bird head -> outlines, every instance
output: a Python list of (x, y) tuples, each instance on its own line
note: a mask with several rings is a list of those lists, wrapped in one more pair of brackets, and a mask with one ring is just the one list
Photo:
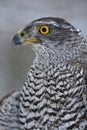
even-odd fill
[[(31, 22), (22, 29), (18, 31), (16, 35), (13, 38), (13, 45), (15, 46), (19, 45), (32, 46), (34, 48), (39, 48), (35, 50), (38, 52), (40, 49), (41, 48), (46, 48), (43, 50), (52, 50), (54, 53), (56, 49), (57, 51), (55, 52), (59, 52), (61, 56), (62, 54), (61, 50), (65, 49), (65, 54), (67, 51), (66, 52), (66, 48), (69, 52), (73, 50), (73, 46), (75, 46), (77, 50), (77, 46), (78, 45), (74, 44), (78, 42), (71, 42), (79, 38), (76, 37), (79, 37), (79, 33), (74, 26), (73, 26), (65, 20), (61, 18), (51, 17), (43, 17), (45, 18), (41, 18), (37, 20), (35, 20)], [(72, 50), (69, 50), (70, 49)], [(72, 56), (73, 58), (73, 55)]]
[(69, 23), (65, 20), (61, 18), (51, 17), (47, 17), (43, 18), (33, 21), (29, 24), (24, 27), (23, 29), (19, 30), (17, 34), (13, 37), (13, 45), (32, 45), (32, 46), (36, 44), (38, 45), (38, 44), (46, 47), (55, 46), (55, 44), (61, 44), (68, 40), (73, 36), (71, 35), (76, 35), (78, 32), (75, 27), (74, 27)]

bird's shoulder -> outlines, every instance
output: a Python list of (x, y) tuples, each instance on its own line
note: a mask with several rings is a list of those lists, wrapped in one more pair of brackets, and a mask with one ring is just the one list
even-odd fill
[[(14, 128), (16, 129), (14, 130), (18, 130), (19, 128), (19, 112), (20, 98), (20, 90), (16, 90), (18, 91), (12, 91), (14, 92), (10, 93), (4, 97), (0, 100), (0, 125), (4, 127), (6, 129), (4, 130), (8, 130)], [(15, 123), (12, 123), (13, 122)]]

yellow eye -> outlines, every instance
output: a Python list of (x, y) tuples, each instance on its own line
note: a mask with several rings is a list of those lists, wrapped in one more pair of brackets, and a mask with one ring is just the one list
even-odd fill
[(44, 25), (39, 28), (39, 32), (43, 35), (45, 35), (49, 33), (49, 27), (45, 25)]

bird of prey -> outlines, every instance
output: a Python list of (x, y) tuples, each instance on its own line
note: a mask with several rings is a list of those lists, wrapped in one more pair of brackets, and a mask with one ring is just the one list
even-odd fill
[(21, 90), (12, 92), (13, 93), (9, 94), (0, 101), (0, 125), (4, 126), (6, 130), (87, 130), (87, 107), (86, 103), (87, 87), (87, 43), (85, 39), (75, 27), (65, 20), (61, 18), (53, 17), (45, 17), (31, 22), (18, 32), (13, 38), (13, 46), (20, 46), (24, 45), (28, 47), (29, 45), (34, 51), (36, 56), (30, 69), (27, 74), (26, 79), (23, 86)]

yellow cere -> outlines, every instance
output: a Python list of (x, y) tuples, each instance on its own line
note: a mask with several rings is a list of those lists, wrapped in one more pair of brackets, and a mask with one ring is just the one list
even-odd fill
[(40, 34), (44, 35), (48, 34), (50, 29), (49, 28), (48, 26), (44, 25), (42, 26), (40, 26), (39, 30)]
[(25, 45), (33, 43), (38, 43), (40, 41), (36, 39), (26, 39), (25, 41), (24, 39)]

